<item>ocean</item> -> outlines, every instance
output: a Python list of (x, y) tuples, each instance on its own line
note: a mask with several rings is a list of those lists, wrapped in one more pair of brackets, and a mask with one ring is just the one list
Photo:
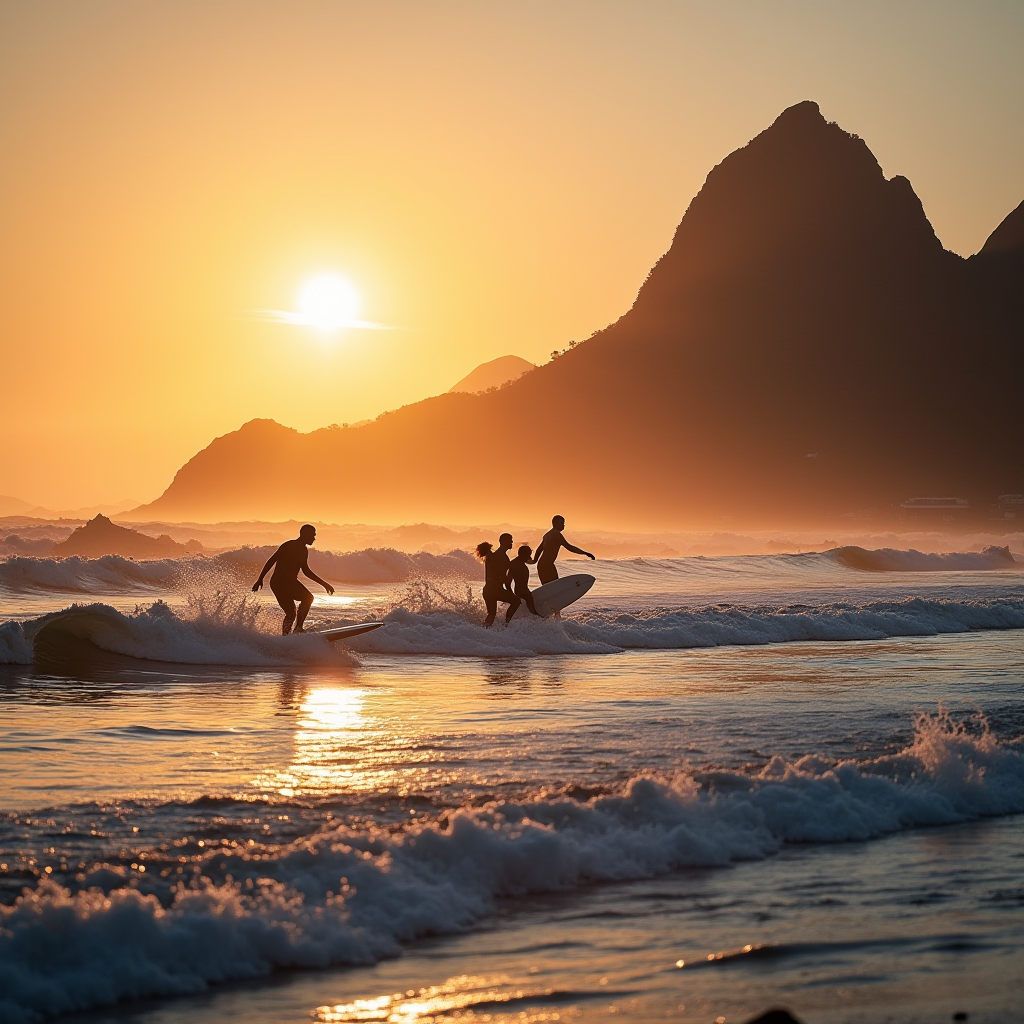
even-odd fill
[(560, 620), (525, 621), (484, 631), (477, 583), (460, 578), (458, 557), (403, 582), (370, 570), (313, 605), (312, 629), (383, 616), (388, 626), (341, 646), (316, 636), (276, 637), (280, 612), (222, 560), (10, 559), (0, 563), (0, 1022), (244, 1022), (658, 1020), (737, 1024), (779, 1005), (806, 1022), (1024, 1020), (1024, 568), (1003, 549), (949, 556), (844, 548), (817, 554), (560, 562), (561, 573), (592, 572), (596, 586)]

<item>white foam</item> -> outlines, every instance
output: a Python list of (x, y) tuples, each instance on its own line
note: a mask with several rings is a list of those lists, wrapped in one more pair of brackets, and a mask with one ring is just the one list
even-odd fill
[(561, 620), (516, 619), (507, 627), (500, 621), (488, 631), (481, 627), (479, 615), (470, 620), (471, 611), (418, 614), (399, 607), (386, 616), (387, 627), (349, 642), (356, 651), (398, 654), (436, 654), (503, 657), (546, 654), (611, 653), (627, 649), (670, 649), (812, 641), (849, 641), (968, 632), (975, 630), (1024, 628), (1024, 598), (983, 599), (956, 601), (910, 598), (900, 601), (880, 601), (859, 605), (831, 603), (814, 606), (749, 607), (740, 605), (673, 609), (665, 608), (626, 612), (605, 610), (581, 611)]
[(838, 842), (869, 839), (903, 829), (1024, 812), (1024, 758), (1015, 743), (999, 744), (979, 719), (968, 729), (941, 713), (917, 719), (914, 742), (897, 754), (858, 763), (808, 757), (794, 764), (777, 757), (756, 775), (720, 771), (713, 776), (635, 777), (618, 793), (581, 802), (568, 798), (501, 802), (457, 811), (444, 828), (435, 823), (410, 825), (403, 830), (338, 828), (296, 841), (284, 848), (226, 852), (222, 847), (192, 859), (196, 873), (188, 885), (157, 875), (154, 860), (148, 874), (129, 873), (128, 887), (110, 890), (126, 873), (114, 865), (80, 882), (104, 886), (73, 892), (47, 880), (0, 912), (0, 1020), (22, 1024), (135, 998), (201, 991), (213, 982), (260, 976), (281, 968), (373, 963), (422, 935), (456, 932), (482, 920), (500, 897), (571, 889), (589, 883), (649, 877), (689, 867), (706, 867), (769, 856), (787, 842)]
[(26, 637), (21, 623), (14, 621), (0, 623), (0, 664), (31, 664), (32, 658), (32, 645)]

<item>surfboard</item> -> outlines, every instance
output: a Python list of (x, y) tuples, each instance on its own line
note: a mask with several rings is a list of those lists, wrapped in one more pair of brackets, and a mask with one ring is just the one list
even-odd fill
[(341, 639), (351, 638), (377, 629), (385, 625), (385, 622), (369, 622), (364, 623), (318, 631), (316, 634), (324, 637), (330, 642), (334, 642)]
[[(543, 618), (570, 605), (585, 595), (592, 587), (596, 580), (594, 576), (587, 574), (575, 574), (554, 580), (532, 591), (534, 602), (538, 612)], [(516, 619), (532, 617), (524, 602), (517, 611), (514, 617)]]

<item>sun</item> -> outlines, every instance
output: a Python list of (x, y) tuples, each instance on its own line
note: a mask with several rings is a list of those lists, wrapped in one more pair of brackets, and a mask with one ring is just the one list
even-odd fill
[(300, 290), (297, 299), (298, 314), (301, 322), (324, 331), (332, 331), (356, 324), (360, 306), (359, 294), (350, 282), (336, 274), (322, 273), (307, 281)]

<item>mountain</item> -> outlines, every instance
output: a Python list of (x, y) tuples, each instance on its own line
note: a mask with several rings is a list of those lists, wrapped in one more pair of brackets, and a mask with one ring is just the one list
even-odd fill
[(0, 495), (0, 517), (23, 515), (27, 513), (35, 507), (30, 503), (14, 497), (5, 495)]
[(1021, 384), (1024, 379), (1024, 258), (1020, 207), (999, 226), (980, 253), (966, 260), (942, 248), (907, 178), (886, 178), (864, 141), (823, 118), (816, 104), (805, 101), (784, 111), (771, 126), (712, 170), (677, 228), (671, 247), (650, 272), (630, 310), (609, 327), (499, 390), (479, 395), (451, 393), (404, 407), (356, 429), (326, 428), (305, 435), (267, 420), (256, 420), (216, 440), (181, 468), (163, 496), (133, 515), (157, 518), (321, 517), (342, 521), (534, 521), (556, 512), (594, 526), (798, 525), (875, 508), (888, 510), (912, 495), (957, 495), (984, 509), (1000, 492), (1024, 490)]
[(507, 355), (479, 365), (470, 373), (449, 389), (449, 393), (467, 392), (475, 394), (500, 387), (520, 377), (525, 373), (535, 368), (535, 365), (520, 357), (512, 355)]
[(50, 552), (53, 556), (64, 557), (72, 555), (95, 558), (110, 554), (139, 559), (166, 558), (178, 557), (187, 553), (202, 550), (202, 544), (192, 539), (186, 544), (178, 543), (167, 535), (154, 538), (115, 524), (102, 514), (97, 514), (94, 518), (72, 532), (66, 540), (54, 546)]
[(33, 504), (11, 496), (0, 496), (0, 517), (19, 516), (53, 520), (60, 519), (83, 520), (100, 513), (114, 515), (126, 511), (139, 505), (138, 499), (124, 499), (115, 505), (101, 505), (72, 509), (58, 510)]

